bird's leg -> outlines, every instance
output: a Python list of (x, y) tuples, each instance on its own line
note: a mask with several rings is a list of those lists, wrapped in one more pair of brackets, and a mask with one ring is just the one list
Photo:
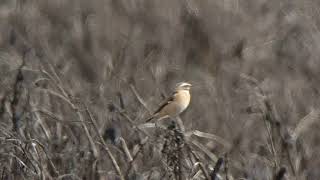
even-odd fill
[(178, 115), (175, 119), (176, 119), (176, 122), (178, 127), (180, 131), (184, 133), (185, 132), (185, 128), (181, 119)]
[(168, 129), (173, 131), (179, 135), (179, 136), (184, 137), (184, 134), (181, 128), (178, 123), (177, 123), (175, 119), (171, 119), (170, 117), (170, 125), (169, 123)]

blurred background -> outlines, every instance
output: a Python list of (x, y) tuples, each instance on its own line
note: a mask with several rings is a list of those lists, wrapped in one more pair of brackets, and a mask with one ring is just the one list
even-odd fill
[[(114, 108), (121, 107), (137, 125), (150, 115), (141, 103), (132, 89), (138, 92), (151, 111), (156, 109), (159, 104), (171, 91), (176, 83), (184, 80), (193, 84), (191, 104), (181, 116), (186, 130), (197, 130), (213, 134), (222, 138), (233, 145), (228, 151), (215, 142), (199, 139), (210, 151), (221, 158), (228, 154), (229, 172), (235, 179), (272, 179), (277, 171), (283, 166), (286, 170), (286, 179), (306, 179), (315, 180), (320, 178), (318, 168), (320, 164), (319, 106), (320, 70), (320, 20), (319, 1), (281, 0), (164, 0), (160, 1), (150, 0), (53, 0), (1, 0), (0, 6), (0, 111), (1, 124), (0, 171), (4, 179), (21, 178), (32, 179), (37, 176), (29, 172), (33, 165), (40, 168), (39, 172), (46, 172), (43, 177), (55, 177), (49, 167), (41, 169), (49, 164), (44, 155), (34, 156), (34, 151), (30, 152), (30, 163), (18, 149), (18, 145), (7, 140), (12, 138), (22, 142), (26, 151), (33, 147), (28, 142), (32, 140), (39, 141), (45, 148), (62, 179), (93, 179), (90, 172), (98, 172), (100, 179), (116, 179), (109, 158), (105, 155), (98, 160), (92, 158), (88, 140), (80, 123), (77, 112), (83, 112), (85, 121), (89, 118), (85, 111), (88, 106), (96, 121), (100, 134), (105, 134), (106, 139), (112, 137), (109, 143), (121, 169), (128, 167), (122, 153), (117, 150), (117, 136), (121, 136), (127, 143), (132, 152), (143, 136), (135, 131)], [(149, 144), (137, 159), (138, 169), (142, 179), (171, 179), (167, 174), (162, 175), (161, 164), (152, 152), (153, 145)], [(18, 158), (27, 165), (17, 169), (12, 162)], [(94, 133), (93, 127), (88, 123), (89, 132)], [(63, 176), (63, 174), (73, 174), (73, 176)]]

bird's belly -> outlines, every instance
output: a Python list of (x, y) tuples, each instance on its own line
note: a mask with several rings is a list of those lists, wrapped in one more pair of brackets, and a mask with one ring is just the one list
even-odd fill
[(175, 117), (177, 116), (184, 111), (187, 107), (187, 105), (185, 106), (186, 105), (175, 104), (177, 103), (173, 103), (169, 105), (171, 106), (169, 107), (168, 108), (169, 113), (168, 111), (168, 113), (170, 117)]

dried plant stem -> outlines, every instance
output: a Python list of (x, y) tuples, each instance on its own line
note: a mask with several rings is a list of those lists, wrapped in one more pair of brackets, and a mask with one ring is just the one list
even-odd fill
[(22, 71), (22, 69), (25, 65), (25, 61), (23, 57), (21, 65), (18, 68), (18, 72), (16, 76), (13, 88), (13, 97), (11, 102), (10, 103), (10, 108), (12, 115), (12, 117), (13, 131), (17, 131), (19, 126), (18, 124), (19, 124), (20, 116), (18, 112), (17, 111), (18, 104), (20, 100), (22, 93), (22, 82), (24, 79)]
[(103, 144), (104, 148), (112, 162), (113, 166), (117, 172), (121, 180), (125, 180), (121, 170), (115, 158), (111, 152), (109, 148), (105, 142), (102, 136), (100, 135), (99, 130), (97, 124), (88, 107), (86, 105), (86, 111), (89, 116), (89, 118), (93, 125), (96, 133), (99, 138), (101, 143)]
[(149, 110), (149, 108), (145, 102), (139, 94), (136, 89), (131, 83), (130, 86), (130, 87), (133, 92), (138, 100), (151, 115), (152, 112), (150, 108)]
[(267, 131), (268, 136), (271, 150), (272, 153), (274, 158), (273, 161), (276, 169), (279, 166), (277, 153), (275, 147), (273, 138), (270, 125), (266, 119), (264, 119), (264, 124)]
[(200, 160), (200, 158), (198, 156), (191, 148), (188, 144), (185, 144), (186, 149), (187, 147), (188, 152), (190, 152), (194, 158), (199, 164), (200, 168), (202, 172), (205, 177), (206, 180), (210, 180), (210, 177), (207, 171), (206, 170), (206, 169)]
[(209, 139), (219, 143), (222, 145), (224, 145), (224, 147), (228, 150), (230, 149), (232, 145), (226, 140), (216, 135), (208, 133), (202, 132), (198, 130), (191, 130), (193, 131), (189, 131), (184, 134), (187, 136), (189, 136), (194, 135), (200, 137)]
[(216, 180), (217, 176), (218, 173), (223, 163), (223, 159), (221, 158), (219, 158), (215, 165), (215, 166), (211, 174), (210, 173), (211, 179), (212, 180)]
[(139, 144), (139, 149), (136, 153), (132, 159), (133, 160), (129, 162), (129, 167), (126, 172), (126, 177), (129, 177), (129, 174), (132, 168), (134, 168), (134, 162), (137, 158), (138, 156), (142, 151), (142, 150), (148, 139), (148, 137), (146, 137), (146, 139)]
[(48, 141), (50, 141), (51, 137), (52, 137), (51, 134), (51, 133), (48, 127), (44, 121), (42, 119), (39, 113), (40, 112), (35, 111), (35, 106), (31, 105), (31, 111), (33, 112), (34, 116), (35, 119), (37, 119), (35, 120), (39, 122), (40, 126), (44, 132), (45, 135)]
[(46, 156), (46, 157), (49, 162), (49, 163), (53, 170), (55, 174), (55, 175), (59, 175), (59, 173), (57, 169), (51, 159), (46, 150), (44, 145), (39, 142), (38, 140), (34, 139), (31, 139), (25, 143), (35, 143), (39, 146), (40, 146), (42, 150)]
[(33, 175), (37, 175), (38, 177), (38, 169), (36, 168), (34, 169), (37, 169), (35, 173), (30, 167), (26, 165), (26, 163), (19, 158), (19, 157), (12, 153), (1, 153), (2, 156), (8, 156), (14, 158), (22, 165), (27, 169), (31, 170), (30, 171)]
[(63, 119), (63, 118), (57, 115), (52, 112), (49, 111), (45, 109), (40, 109), (32, 108), (34, 109), (30, 112), (33, 113), (37, 112), (47, 116), (51, 118), (52, 120), (50, 121), (56, 121), (60, 123), (61, 125), (61, 123), (65, 124), (66, 123), (68, 124), (73, 123), (77, 123), (82, 122), (77, 120), (73, 121), (67, 121)]
[(87, 126), (84, 121), (84, 119), (82, 115), (78, 110), (76, 113), (78, 117), (81, 122), (81, 125), (84, 130), (89, 142), (93, 152), (94, 157), (97, 158), (99, 157), (98, 151), (96, 146), (91, 135), (90, 134), (89, 130)]
[(303, 132), (307, 131), (310, 126), (318, 120), (320, 119), (320, 110), (318, 109), (313, 109), (311, 112), (302, 119), (301, 119), (296, 127), (293, 132), (293, 135), (292, 135), (294, 139), (297, 139)]
[(290, 166), (290, 168), (294, 176), (296, 176), (296, 172), (295, 168), (294, 163), (292, 160), (289, 148), (288, 145), (289, 147), (289, 142), (282, 136), (281, 131), (281, 124), (279, 123), (276, 127), (278, 135), (279, 136), (283, 147), (285, 152), (285, 154), (287, 157), (288, 162)]
[(125, 153), (127, 157), (127, 159), (129, 162), (133, 161), (132, 155), (131, 154), (127, 146), (127, 144), (125, 140), (121, 137), (120, 136), (120, 140), (122, 148)]
[(203, 145), (199, 142), (195, 140), (191, 140), (190, 143), (191, 143), (202, 151), (214, 162), (216, 162), (218, 160), (217, 156), (210, 151)]
[(227, 153), (226, 153), (224, 158), (225, 160), (224, 168), (225, 174), (225, 179), (228, 180), (229, 180), (229, 158)]
[[(54, 75), (54, 77), (51, 76), (50, 73), (46, 73), (49, 77), (59, 89), (63, 95), (58, 97), (60, 97), (70, 104), (72, 109), (76, 110), (76, 113), (81, 124), (85, 132), (90, 144), (95, 158), (99, 157), (98, 156), (98, 151), (87, 126), (85, 123), (83, 115), (81, 113), (76, 106), (72, 102), (69, 98), (70, 97), (67, 92), (66, 92), (62, 86), (62, 82), (57, 74), (54, 69), (52, 65), (48, 62), (50, 69)], [(119, 166), (117, 162), (111, 152), (109, 148), (108, 148), (98, 130), (97, 125), (90, 112), (87, 107), (86, 111), (89, 115), (91, 121), (94, 126), (95, 130), (104, 146), (104, 148), (106, 151), (108, 155), (111, 160), (112, 164), (115, 169), (121, 180), (125, 180)]]
[(116, 105), (114, 103), (113, 105), (116, 109), (117, 112), (123, 117), (124, 117), (127, 122), (129, 122), (134, 130), (137, 130), (147, 136), (150, 137), (150, 136), (144, 129), (139, 126), (138, 127), (132, 118), (130, 118), (130, 117), (125, 111), (120, 109), (121, 108)]

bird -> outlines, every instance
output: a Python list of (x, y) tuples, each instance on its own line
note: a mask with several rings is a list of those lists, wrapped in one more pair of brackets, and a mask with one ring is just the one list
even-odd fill
[(181, 82), (176, 85), (174, 92), (166, 101), (159, 106), (159, 108), (151, 115), (152, 116), (145, 121), (148, 122), (154, 119), (160, 120), (166, 118), (174, 118), (176, 117), (184, 111), (189, 105), (191, 97), (190, 92), (190, 90), (192, 86), (190, 83), (185, 82)]

